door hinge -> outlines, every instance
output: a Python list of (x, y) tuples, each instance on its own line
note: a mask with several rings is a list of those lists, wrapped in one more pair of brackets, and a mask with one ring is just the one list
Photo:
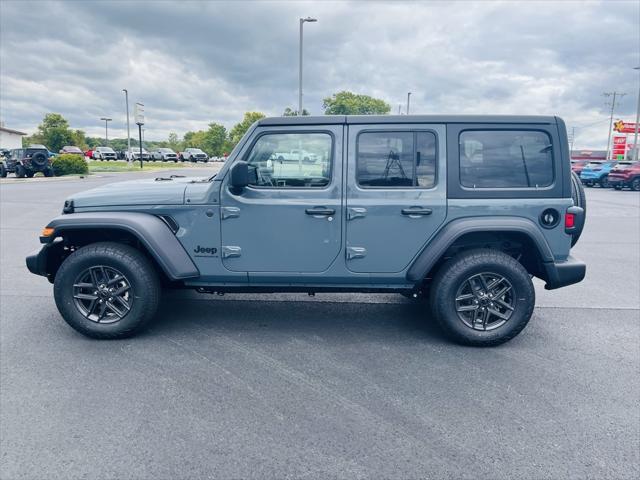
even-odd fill
[(362, 218), (366, 216), (367, 212), (366, 208), (360, 207), (348, 207), (347, 210), (347, 220), (352, 220), (358, 218)]
[(222, 246), (222, 257), (224, 258), (228, 258), (237, 257), (241, 256), (241, 247), (237, 246)]
[(363, 247), (347, 247), (346, 250), (346, 254), (347, 260), (349, 260), (359, 258), (364, 258), (366, 255), (366, 249)]
[(221, 207), (221, 219), (225, 219), (239, 217), (240, 213), (240, 208), (236, 207)]

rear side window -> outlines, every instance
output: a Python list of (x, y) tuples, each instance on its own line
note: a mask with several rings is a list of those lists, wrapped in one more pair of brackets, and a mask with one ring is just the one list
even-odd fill
[(539, 131), (496, 130), (488, 131), (464, 131), (460, 133), (459, 141), (460, 163), (460, 181), (463, 186), (469, 188), (537, 188), (550, 186), (554, 180), (552, 141), (547, 133)]
[(436, 137), (434, 133), (422, 131), (381, 131), (379, 132), (363, 132), (358, 136), (357, 145), (357, 182), (362, 187), (431, 188), (435, 185), (436, 145)]

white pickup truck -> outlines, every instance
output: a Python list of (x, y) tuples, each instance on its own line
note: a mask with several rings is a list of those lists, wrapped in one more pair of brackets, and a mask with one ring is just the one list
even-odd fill
[(272, 157), (272, 160), (283, 162), (289, 162), (287, 163), (298, 162), (313, 163), (317, 162), (318, 158), (316, 154), (303, 150), (297, 149), (293, 149), (287, 152), (275, 152)]

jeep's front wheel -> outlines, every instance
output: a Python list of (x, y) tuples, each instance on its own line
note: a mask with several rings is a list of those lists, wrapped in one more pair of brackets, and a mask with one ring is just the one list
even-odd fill
[(458, 343), (476, 346), (494, 346), (509, 341), (522, 331), (531, 318), (535, 303), (535, 291), (529, 274), (519, 262), (512, 257), (502, 252), (488, 249), (478, 249), (462, 253), (449, 260), (438, 272), (433, 281), (431, 291), (431, 309), (446, 334)]
[(57, 307), (66, 322), (73, 328), (86, 336), (102, 339), (112, 339), (128, 337), (140, 331), (153, 317), (157, 309), (161, 290), (158, 276), (152, 264), (143, 254), (131, 246), (110, 242), (100, 242), (80, 248), (68, 257), (62, 264), (55, 277), (54, 286), (54, 295)]
[(7, 176), (7, 172), (6, 168), (3, 163), (0, 163), (0, 178), (6, 178)]

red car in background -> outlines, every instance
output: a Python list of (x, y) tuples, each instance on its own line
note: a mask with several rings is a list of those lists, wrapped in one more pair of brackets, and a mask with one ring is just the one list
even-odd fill
[(93, 151), (92, 149), (88, 149), (88, 150), (84, 152), (85, 156), (91, 159), (93, 159)]
[(615, 166), (608, 174), (609, 185), (618, 190), (620, 190), (625, 187), (629, 187), (631, 190), (640, 191), (640, 162), (626, 163), (621, 163)]
[(579, 176), (581, 172), (585, 166), (589, 163), (590, 163), (590, 160), (572, 160), (571, 163), (571, 170), (577, 174)]

